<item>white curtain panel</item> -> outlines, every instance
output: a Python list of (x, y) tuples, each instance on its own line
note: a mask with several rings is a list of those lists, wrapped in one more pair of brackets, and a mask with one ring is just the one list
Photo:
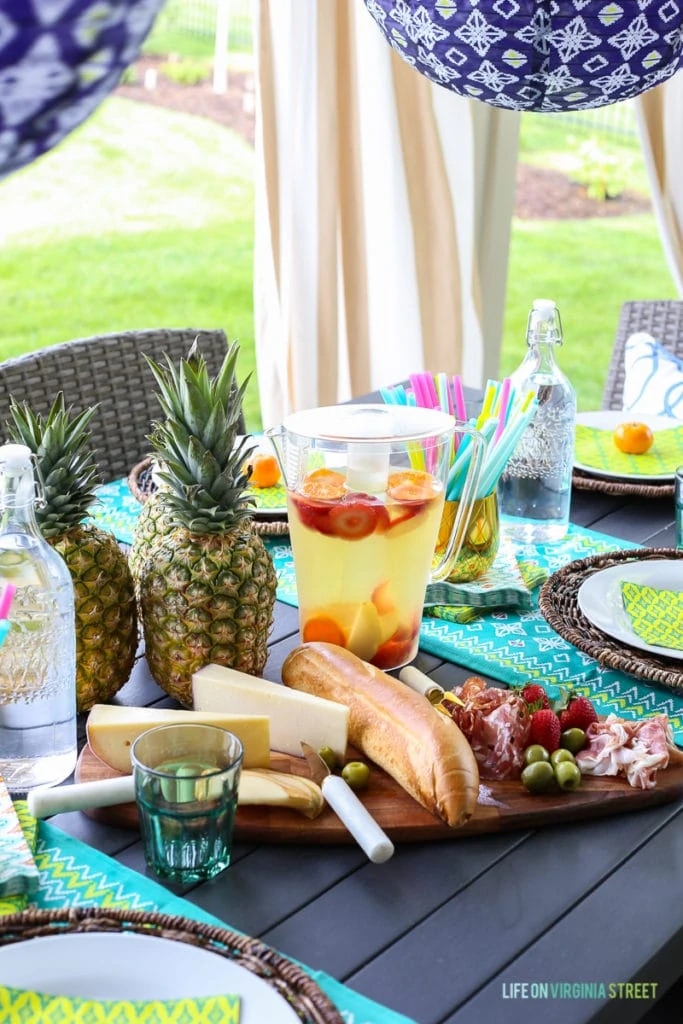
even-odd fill
[(643, 94), (635, 101), (643, 150), (652, 191), (653, 203), (668, 264), (679, 294), (683, 297), (683, 73), (679, 72), (665, 83)]
[(477, 386), (498, 369), (516, 167), (519, 114), (466, 100), (431, 83), (393, 54), (362, 5), (352, 0), (258, 0), (255, 283), (256, 350), (263, 424), (276, 425), (288, 411), (342, 401), (424, 369), (462, 374), (466, 384)]

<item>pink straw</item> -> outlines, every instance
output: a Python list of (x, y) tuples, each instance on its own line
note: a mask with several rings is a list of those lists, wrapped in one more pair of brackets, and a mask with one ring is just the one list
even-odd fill
[(498, 424), (491, 442), (493, 447), (497, 443), (503, 432), (506, 426), (508, 409), (511, 390), (511, 379), (506, 377), (503, 382), (500, 393), (499, 401)]
[(426, 408), (430, 408), (430, 396), (424, 380), (425, 375), (422, 373), (420, 374), (411, 374), (409, 378), (411, 382), (415, 396), (418, 405)]
[(16, 586), (10, 583), (6, 583), (0, 594), (0, 620), (7, 619), (16, 591)]

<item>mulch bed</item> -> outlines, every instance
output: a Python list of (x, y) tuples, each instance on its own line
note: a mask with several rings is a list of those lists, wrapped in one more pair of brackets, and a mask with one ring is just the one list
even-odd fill
[[(196, 85), (180, 85), (158, 72), (162, 59), (147, 57), (135, 64), (138, 84), (119, 86), (116, 92), (119, 96), (206, 118), (232, 129), (253, 145), (254, 141), (254, 84), (253, 75), (231, 70), (228, 79), (228, 91), (224, 94), (214, 94), (210, 81)], [(650, 212), (652, 206), (648, 197), (628, 192), (603, 202), (589, 197), (583, 187), (560, 172), (519, 163), (517, 171), (515, 215), (522, 219), (580, 219), (592, 217), (609, 217)], [(148, 67), (157, 70), (156, 89), (147, 89), (143, 86), (145, 71)]]

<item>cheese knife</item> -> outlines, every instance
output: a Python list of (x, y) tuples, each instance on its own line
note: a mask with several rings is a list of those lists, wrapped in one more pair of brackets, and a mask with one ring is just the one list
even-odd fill
[(325, 800), (335, 812), (372, 863), (384, 863), (395, 853), (393, 844), (343, 778), (332, 774), (326, 762), (314, 748), (305, 742), (301, 742), (301, 747), (308, 765), (312, 781), (320, 786)]

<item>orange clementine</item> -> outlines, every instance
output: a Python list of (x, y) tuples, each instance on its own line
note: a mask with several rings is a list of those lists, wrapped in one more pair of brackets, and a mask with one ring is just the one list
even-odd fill
[(634, 421), (619, 424), (613, 432), (614, 443), (621, 452), (636, 455), (647, 453), (654, 441), (654, 435), (650, 427), (643, 423)]
[(251, 468), (251, 474), (249, 478), (249, 484), (258, 488), (265, 488), (273, 486), (279, 482), (281, 474), (277, 460), (274, 455), (262, 454), (255, 454), (249, 458), (245, 464), (244, 469)]
[(339, 472), (325, 468), (321, 468), (307, 473), (301, 487), (301, 492), (308, 497), (329, 501), (341, 498), (345, 492), (345, 477)]

